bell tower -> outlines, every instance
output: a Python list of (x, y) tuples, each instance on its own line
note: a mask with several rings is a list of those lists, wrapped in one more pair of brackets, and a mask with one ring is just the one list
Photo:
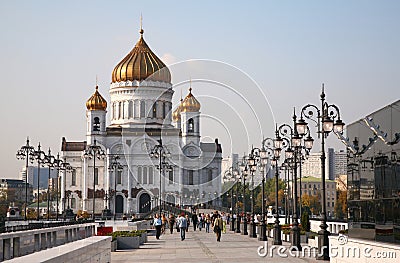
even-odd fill
[(192, 91), (191, 86), (189, 89), (189, 93), (182, 102), (180, 106), (181, 110), (180, 116), (181, 115), (180, 124), (182, 135), (183, 144), (185, 145), (192, 142), (196, 145), (199, 145), (200, 141), (200, 108), (201, 106), (197, 99), (193, 96)]
[(96, 89), (93, 95), (87, 100), (86, 104), (87, 112), (86, 110), (87, 130), (87, 141), (90, 145), (93, 141), (95, 135), (100, 136), (104, 136), (106, 133), (106, 113), (107, 103), (105, 99), (101, 95), (98, 90), (98, 86), (96, 86)]

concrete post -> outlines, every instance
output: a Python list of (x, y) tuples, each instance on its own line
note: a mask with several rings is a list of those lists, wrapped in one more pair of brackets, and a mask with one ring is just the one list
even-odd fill
[(13, 257), (19, 257), (20, 255), (20, 237), (14, 237), (13, 240)]
[(57, 231), (53, 231), (52, 234), (52, 239), (53, 243), (52, 241), (52, 247), (58, 246), (57, 245)]
[(41, 250), (43, 250), (47, 248), (47, 246), (46, 233), (42, 233), (40, 234), (41, 236), (40, 244), (41, 246)]
[(51, 248), (52, 246), (52, 237), (51, 232), (47, 232), (46, 234), (47, 238), (46, 240), (47, 242), (46, 241), (47, 248)]
[(40, 251), (40, 234), (34, 234), (34, 251)]
[(4, 260), (3, 259), (4, 254), (3, 251), (4, 250), (3, 243), (3, 239), (0, 239), (0, 249), (1, 247), (0, 252), (0, 261)]
[(8, 239), (4, 239), (3, 242), (3, 256), (4, 260), (11, 259), (11, 242), (9, 238)]

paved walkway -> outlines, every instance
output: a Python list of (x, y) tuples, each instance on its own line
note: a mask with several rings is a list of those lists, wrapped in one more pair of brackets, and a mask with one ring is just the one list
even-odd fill
[[(290, 259), (290, 262), (318, 262), (313, 258), (291, 257), (286, 250), (287, 258), (278, 257), (276, 250), (273, 257), (268, 256), (264, 257), (259, 256), (257, 250), (259, 246), (263, 246), (265, 242), (229, 231), (225, 234), (222, 234), (221, 242), (216, 242), (216, 238), (214, 232), (207, 233), (203, 230), (194, 232), (192, 226), (183, 241), (180, 240), (180, 233), (175, 232), (171, 235), (169, 232), (161, 236), (159, 241), (153, 236), (148, 236), (148, 242), (143, 245), (138, 249), (112, 252), (111, 258), (113, 263), (130, 262), (172, 262), (176, 263), (183, 262), (208, 262), (217, 263), (222, 262), (233, 263), (238, 262), (242, 263), (255, 262), (286, 262)], [(289, 247), (289, 244), (284, 242), (285, 247)], [(269, 238), (269, 247), (271, 247), (271, 239)]]

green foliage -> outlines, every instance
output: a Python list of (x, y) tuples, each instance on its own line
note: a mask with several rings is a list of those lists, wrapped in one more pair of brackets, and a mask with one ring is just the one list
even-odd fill
[(135, 230), (131, 231), (116, 231), (108, 235), (112, 236), (112, 240), (116, 240), (117, 237), (140, 237), (144, 232), (145, 234), (146, 230)]
[(306, 231), (309, 232), (310, 230), (311, 225), (310, 224), (309, 215), (307, 211), (305, 211), (302, 213), (301, 220), (301, 229), (302, 231)]

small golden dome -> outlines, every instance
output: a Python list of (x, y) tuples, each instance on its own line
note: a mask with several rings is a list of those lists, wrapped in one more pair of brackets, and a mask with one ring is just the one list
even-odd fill
[(172, 114), (172, 118), (174, 122), (176, 122), (180, 121), (181, 118), (182, 106), (183, 99), (181, 98), (179, 106), (176, 108)]
[(131, 81), (135, 80), (140, 81), (144, 80), (148, 78), (153, 81), (158, 81), (170, 83), (171, 81), (171, 75), (169, 70), (166, 66), (151, 50), (143, 38), (143, 28), (139, 31), (141, 35), (139, 40), (131, 51), (122, 61), (117, 64), (112, 73), (112, 82)]
[(87, 100), (86, 104), (87, 110), (100, 110), (105, 111), (107, 107), (107, 103), (106, 100), (102, 97), (98, 91), (98, 86), (96, 86), (96, 90), (94, 94)]
[(195, 98), (191, 92), (193, 88), (189, 88), (189, 93), (185, 98), (182, 103), (181, 110), (183, 112), (197, 112), (199, 111), (201, 106), (197, 99)]

